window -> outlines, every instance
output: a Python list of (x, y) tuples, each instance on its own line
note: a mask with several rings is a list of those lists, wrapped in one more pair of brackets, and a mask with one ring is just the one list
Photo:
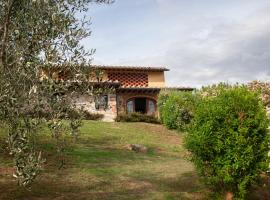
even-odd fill
[(127, 103), (127, 112), (129, 113), (134, 112), (134, 101), (133, 100), (129, 100)]
[(152, 100), (148, 100), (148, 110), (149, 114), (154, 114), (156, 109), (155, 108), (155, 102)]
[(100, 95), (102, 96), (97, 96), (95, 99), (95, 107), (97, 110), (102, 109), (107, 109), (108, 107), (108, 95)]

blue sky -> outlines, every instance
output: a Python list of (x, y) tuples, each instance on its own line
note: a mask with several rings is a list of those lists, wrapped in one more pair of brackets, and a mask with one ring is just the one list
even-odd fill
[(167, 67), (171, 70), (166, 73), (166, 82), (168, 86), (193, 86), (198, 87), (222, 81), (233, 83), (238, 82), (245, 82), (256, 79), (270, 81), (270, 0), (264, 0), (117, 0), (111, 5), (92, 5), (87, 15), (92, 18), (92, 36), (85, 40), (84, 44), (87, 49), (96, 48), (93, 64), (115, 65), (158, 66)]

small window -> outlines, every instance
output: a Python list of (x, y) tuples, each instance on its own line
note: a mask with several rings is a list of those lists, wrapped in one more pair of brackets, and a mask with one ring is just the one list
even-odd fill
[(127, 112), (129, 113), (134, 112), (134, 101), (133, 100), (129, 100), (127, 103)]
[(100, 95), (102, 96), (97, 96), (95, 99), (95, 107), (97, 110), (102, 109), (107, 109), (108, 107), (108, 95)]
[(153, 100), (149, 100), (148, 103), (148, 108), (149, 106), (148, 110), (149, 114), (154, 114), (156, 109), (155, 108), (155, 102)]

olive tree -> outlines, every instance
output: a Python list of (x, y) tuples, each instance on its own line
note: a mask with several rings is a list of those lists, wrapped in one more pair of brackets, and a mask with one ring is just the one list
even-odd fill
[[(32, 141), (34, 135), (40, 131), (40, 127), (46, 122), (49, 126), (53, 137), (57, 139), (58, 151), (62, 153), (63, 145), (63, 137), (67, 134), (76, 134), (78, 128), (81, 124), (79, 118), (68, 117), (68, 113), (74, 108), (67, 94), (68, 91), (80, 90), (93, 95), (93, 88), (88, 81), (90, 74), (87, 67), (91, 60), (92, 51), (86, 51), (80, 41), (90, 35), (89, 24), (89, 19), (84, 15), (91, 3), (111, 3), (111, 0), (0, 0), (0, 120), (7, 128), (8, 141), (10, 152), (14, 157), (16, 171), (14, 175), (18, 180), (19, 184), (25, 186), (31, 184), (39, 172), (43, 161), (41, 153), (36, 151)], [(58, 79), (55, 73), (68, 73), (68, 78), (65, 80)], [(46, 112), (50, 113), (50, 117), (43, 118), (42, 112)], [(69, 119), (69, 125), (64, 124), (62, 119)]]

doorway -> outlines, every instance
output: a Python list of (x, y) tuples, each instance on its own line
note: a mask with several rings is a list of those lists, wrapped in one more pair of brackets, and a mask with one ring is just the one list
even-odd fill
[(147, 112), (146, 103), (146, 98), (135, 98), (135, 112), (138, 112), (144, 114)]

